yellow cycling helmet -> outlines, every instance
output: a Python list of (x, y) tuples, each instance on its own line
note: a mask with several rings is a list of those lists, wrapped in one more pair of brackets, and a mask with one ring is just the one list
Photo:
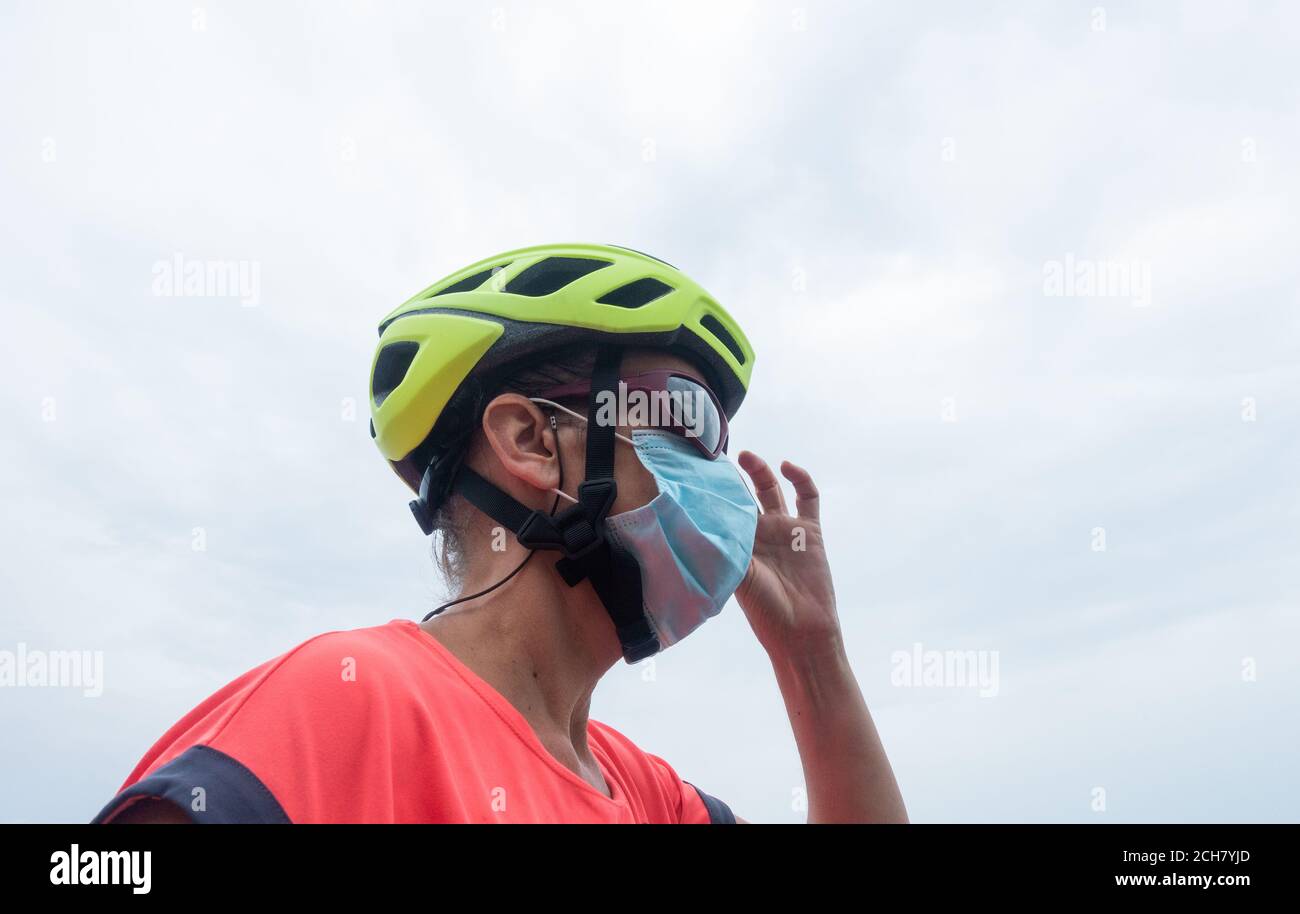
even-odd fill
[[(746, 393), (755, 354), (739, 325), (700, 285), (668, 263), (629, 248), (592, 244), (550, 244), (509, 251), (462, 268), (409, 299), (382, 320), (371, 370), (371, 434), (384, 457), (413, 490), (419, 491), (425, 474), (461, 442), (495, 376), (511, 365), (575, 343), (667, 348), (693, 357), (703, 367), (728, 419), (734, 415)], [(450, 482), (448, 473), (425, 483), (429, 509), (441, 501)]]

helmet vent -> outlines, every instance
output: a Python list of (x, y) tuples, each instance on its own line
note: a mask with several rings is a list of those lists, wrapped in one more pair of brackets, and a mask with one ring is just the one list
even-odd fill
[(731, 334), (714, 315), (705, 313), (699, 321), (703, 327), (708, 330), (733, 354), (739, 364), (745, 364), (745, 356), (743, 351)]
[(549, 257), (525, 269), (510, 281), (503, 291), (510, 293), (533, 297), (548, 295), (589, 274), (610, 265), (610, 261), (586, 258), (564, 257)]
[(403, 381), (411, 364), (419, 349), (419, 343), (412, 341), (398, 341), (385, 346), (378, 354), (372, 380), (372, 398), (376, 407), (380, 406), (384, 401)]
[(627, 308), (638, 308), (673, 291), (672, 287), (655, 278), (647, 277), (632, 282), (611, 291), (597, 301), (601, 303)]
[(450, 285), (428, 296), (430, 298), (442, 295), (475, 290), (480, 286), (495, 272), (510, 264), (506, 263), (474, 274)]

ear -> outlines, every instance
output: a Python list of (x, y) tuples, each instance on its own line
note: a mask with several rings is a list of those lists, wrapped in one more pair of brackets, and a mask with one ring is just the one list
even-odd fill
[[(559, 466), (556, 453), (557, 441), (548, 417), (539, 407), (521, 394), (507, 393), (495, 397), (485, 409), (482, 421), (484, 440), (508, 475), (506, 483), (513, 479), (529, 488), (545, 492), (560, 485)], [(525, 491), (523, 500), (532, 501)]]

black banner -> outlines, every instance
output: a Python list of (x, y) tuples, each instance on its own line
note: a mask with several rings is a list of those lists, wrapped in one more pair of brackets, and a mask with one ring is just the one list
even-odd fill
[(981, 891), (982, 897), (1105, 894), (1184, 899), (1196, 893), (1228, 902), (1253, 888), (1285, 889), (1294, 883), (1289, 870), (1298, 831), (1296, 825), (1152, 826), (754, 826), (728, 829), (703, 827), (453, 826), (220, 826), (189, 828), (137, 826), (0, 826), (0, 869), (8, 891), (109, 896), (143, 895), (207, 901), (220, 897), (310, 897), (417, 887), (432, 879), (442, 888), (450, 880), (495, 900), (516, 891), (536, 902), (538, 893), (574, 890), (568, 879), (596, 880), (672, 893), (674, 879), (725, 885), (728, 894), (777, 888), (811, 892), (846, 891), (865, 903), (882, 891), (914, 891), (918, 900)]

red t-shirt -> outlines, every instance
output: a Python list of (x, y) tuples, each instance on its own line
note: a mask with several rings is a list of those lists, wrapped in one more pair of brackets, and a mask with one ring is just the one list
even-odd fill
[(141, 797), (160, 797), (174, 802), (196, 822), (710, 823), (735, 821), (727, 805), (683, 781), (662, 758), (645, 752), (611, 727), (589, 720), (588, 743), (613, 795), (608, 797), (550, 756), (524, 717), (509, 702), (412, 621), (399, 619), (380, 626), (322, 634), (243, 674), (189, 712), (152, 747), (94, 822), (106, 822)]

